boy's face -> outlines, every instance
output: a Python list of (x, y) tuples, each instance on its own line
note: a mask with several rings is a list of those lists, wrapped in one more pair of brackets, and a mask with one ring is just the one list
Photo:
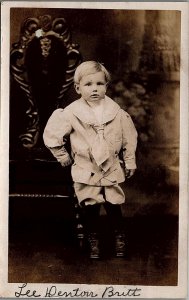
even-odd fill
[(107, 83), (105, 79), (105, 75), (104, 72), (101, 71), (96, 73), (83, 76), (79, 83), (80, 84), (75, 84), (75, 87), (78, 94), (82, 94), (81, 95), (85, 101), (97, 101), (103, 99), (104, 99), (107, 87)]

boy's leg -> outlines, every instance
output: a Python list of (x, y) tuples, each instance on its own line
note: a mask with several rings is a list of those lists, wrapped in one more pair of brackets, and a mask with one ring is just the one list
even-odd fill
[(121, 208), (122, 207), (118, 204), (113, 204), (107, 201), (107, 202), (104, 203), (105, 210), (106, 210), (109, 221), (111, 228), (114, 232), (117, 231), (122, 232), (123, 230), (123, 218)]
[(91, 233), (98, 233), (99, 231), (99, 220), (100, 206), (99, 204), (95, 204), (93, 205), (88, 205), (82, 206), (83, 215), (83, 219), (84, 225), (88, 234)]
[(105, 201), (103, 196), (101, 192), (102, 191), (102, 187), (96, 186), (90, 186), (85, 184), (79, 183), (75, 183), (74, 186), (75, 192), (81, 207), (82, 212), (82, 216), (84, 228), (88, 239), (90, 254), (90, 258), (99, 258), (99, 237), (98, 239), (99, 231), (99, 223), (100, 217), (99, 219), (100, 211), (100, 204), (105, 202), (103, 201)]
[[(114, 201), (115, 200), (110, 198), (114, 196), (116, 197), (117, 185), (115, 190), (113, 185), (112, 187), (108, 187), (108, 192), (106, 188), (105, 187), (105, 192), (106, 200), (107, 200), (104, 205), (109, 221), (110, 226), (113, 232), (114, 232), (115, 244), (115, 253), (117, 257), (124, 257), (125, 255), (125, 235), (124, 230), (123, 217), (121, 207), (121, 203), (123, 203), (125, 198), (124, 199), (124, 194), (122, 198), (120, 196), (120, 190), (122, 191), (120, 187), (118, 196), (119, 201)], [(118, 202), (119, 204), (115, 204)]]
[(123, 219), (121, 207), (121, 204), (125, 202), (125, 196), (123, 191), (119, 185), (114, 185), (110, 186), (104, 187), (104, 197), (106, 200), (106, 202), (104, 204), (105, 210), (106, 208), (107, 215), (109, 219), (110, 225), (113, 231), (123, 231)]
[(79, 203), (81, 208), (82, 213), (82, 217), (85, 228), (88, 233), (91, 232), (98, 232), (99, 213), (100, 211), (100, 204), (105, 202), (105, 200), (102, 194), (102, 187), (96, 186), (92, 186), (80, 183), (74, 183), (74, 189)]
[(99, 220), (100, 210), (100, 206), (99, 204), (95, 204), (93, 205), (87, 205), (83, 207), (83, 215), (84, 227), (86, 230), (87, 237), (89, 248), (90, 253), (89, 254), (90, 258), (94, 259), (98, 259), (100, 257), (99, 240)]
[(118, 257), (124, 257), (125, 255), (125, 235), (123, 225), (123, 218), (121, 208), (121, 206), (117, 204), (112, 204), (108, 202), (107, 201), (104, 205), (104, 206), (106, 210), (110, 225), (112, 229), (114, 234), (115, 244), (115, 255)]

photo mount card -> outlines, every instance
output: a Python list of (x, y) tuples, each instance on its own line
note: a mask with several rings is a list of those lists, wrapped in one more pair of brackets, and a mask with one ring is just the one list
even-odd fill
[[(0, 235), (1, 239), (0, 254), (0, 297), (15, 298), (168, 298), (187, 298), (188, 206), (188, 69), (188, 3), (181, 2), (29, 2), (3, 1), (1, 6), (1, 168)], [(111, 98), (131, 116), (138, 133), (138, 142), (136, 155), (137, 169), (134, 176), (121, 185), (127, 200), (122, 206), (126, 237), (127, 257), (115, 257), (114, 240), (108, 221), (106, 208), (102, 206), (100, 210), (100, 247), (102, 254), (100, 261), (89, 259), (87, 235), (81, 230), (82, 224), (78, 219), (80, 208), (74, 194), (70, 168), (61, 166), (44, 146), (43, 131), (50, 115), (57, 108), (63, 110), (72, 102), (80, 98), (74, 88), (73, 79), (75, 70), (82, 61), (99, 61), (111, 73), (111, 80), (107, 87), (107, 96)], [(116, 143), (120, 143), (117, 128), (115, 132)], [(71, 152), (70, 145), (68, 141), (67, 150)]]

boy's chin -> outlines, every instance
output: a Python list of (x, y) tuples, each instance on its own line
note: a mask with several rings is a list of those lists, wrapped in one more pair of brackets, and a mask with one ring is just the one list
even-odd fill
[(89, 98), (85, 101), (90, 102), (98, 102), (104, 100), (104, 98), (92, 97), (94, 98)]

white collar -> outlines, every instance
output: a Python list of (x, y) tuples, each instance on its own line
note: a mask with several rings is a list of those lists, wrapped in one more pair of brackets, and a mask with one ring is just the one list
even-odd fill
[[(72, 103), (70, 106), (71, 110), (72, 108), (72, 113), (83, 122), (91, 125), (94, 124), (96, 124), (96, 120), (94, 114), (93, 112), (92, 114), (92, 109), (88, 103), (82, 98), (80, 98)], [(117, 103), (107, 96), (106, 95), (104, 100), (103, 107), (103, 113), (102, 124), (104, 124), (114, 119), (118, 112), (121, 108), (120, 107)]]

